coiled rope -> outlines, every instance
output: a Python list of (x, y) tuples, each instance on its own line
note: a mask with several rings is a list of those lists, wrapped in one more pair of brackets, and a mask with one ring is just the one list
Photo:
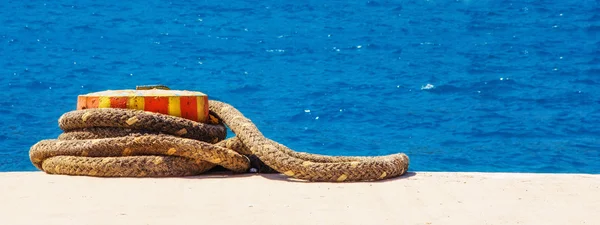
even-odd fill
[[(139, 110), (108, 108), (101, 108), (78, 110), (65, 113), (59, 119), (59, 126), (64, 132), (56, 139), (40, 141), (30, 148), (30, 160), (39, 169), (51, 174), (79, 175), (107, 177), (154, 177), (199, 175), (213, 168), (217, 165), (237, 173), (248, 172), (251, 167), (257, 165), (255, 159), (267, 166), (263, 171), (271, 169), (290, 177), (310, 181), (338, 182), (347, 181), (366, 181), (386, 179), (403, 175), (409, 167), (409, 158), (403, 153), (372, 157), (345, 157), (319, 155), (293, 151), (285, 146), (265, 137), (249, 119), (231, 105), (213, 100), (209, 100), (209, 111), (214, 120), (210, 123), (200, 123), (183, 118)], [(235, 137), (226, 139), (227, 130), (225, 125), (235, 133)]]

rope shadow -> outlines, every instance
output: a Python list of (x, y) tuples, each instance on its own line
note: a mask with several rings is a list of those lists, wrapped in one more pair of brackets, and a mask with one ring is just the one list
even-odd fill
[(181, 177), (183, 179), (222, 179), (241, 178), (255, 176), (259, 176), (266, 179), (275, 181), (279, 181), (299, 183), (381, 183), (392, 182), (407, 179), (411, 177), (417, 176), (418, 174), (414, 172), (407, 172), (401, 176), (386, 179), (382, 180), (370, 181), (339, 182), (314, 182), (292, 178), (280, 173), (235, 173), (228, 171), (210, 171), (200, 175), (195, 176)]

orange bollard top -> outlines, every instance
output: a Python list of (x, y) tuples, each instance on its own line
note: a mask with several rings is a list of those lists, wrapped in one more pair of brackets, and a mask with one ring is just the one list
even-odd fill
[(201, 92), (176, 90), (154, 89), (145, 89), (139, 88), (135, 90), (110, 90), (86, 94), (78, 96), (77, 106), (77, 110), (93, 108), (119, 108), (143, 110), (175, 116), (184, 118), (200, 122), (207, 122), (209, 117), (208, 100), (208, 96)]

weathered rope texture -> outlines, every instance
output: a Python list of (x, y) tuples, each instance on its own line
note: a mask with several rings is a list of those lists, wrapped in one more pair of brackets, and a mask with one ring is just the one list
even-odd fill
[[(200, 123), (178, 117), (137, 110), (104, 108), (73, 111), (63, 114), (59, 120), (59, 127), (65, 132), (56, 139), (40, 141), (30, 148), (30, 159), (37, 168), (51, 174), (81, 175), (111, 177), (149, 177), (198, 175), (212, 169), (217, 165), (237, 173), (247, 172), (251, 167), (263, 172), (272, 171), (282, 173), (290, 177), (310, 181), (365, 181), (385, 179), (402, 175), (408, 170), (409, 158), (404, 153), (373, 157), (338, 157), (296, 152), (283, 145), (264, 137), (254, 124), (235, 108), (228, 104), (212, 100), (209, 103), (209, 111), (218, 120), (212, 123)], [(235, 137), (226, 139), (226, 125), (235, 133)]]

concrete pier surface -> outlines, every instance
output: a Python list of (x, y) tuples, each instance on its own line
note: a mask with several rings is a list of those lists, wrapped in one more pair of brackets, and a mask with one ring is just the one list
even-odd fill
[(516, 224), (549, 225), (600, 224), (600, 175), (582, 174), (481, 173), (410, 172), (400, 178), (377, 182), (343, 183), (317, 183), (289, 180), (278, 174), (248, 174), (236, 175), (217, 173), (192, 177), (174, 178), (104, 178), (77, 176), (51, 175), (41, 172), (0, 172), (0, 225), (64, 225), (69, 224), (88, 225), (122, 224), (127, 225), (182, 224), (224, 224), (265, 225), (270, 224), (285, 225), (292, 224), (305, 225), (362, 224), (367, 225), (394, 224), (451, 225)]

